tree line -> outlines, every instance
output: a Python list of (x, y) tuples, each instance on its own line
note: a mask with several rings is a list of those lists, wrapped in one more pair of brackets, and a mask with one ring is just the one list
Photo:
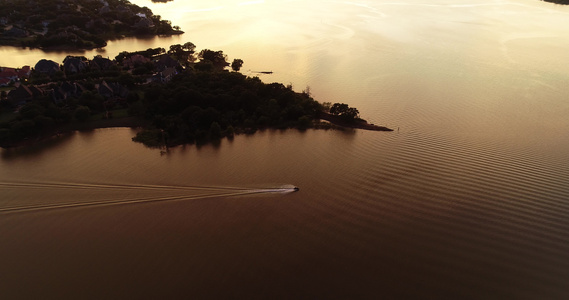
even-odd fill
[(230, 137), (237, 132), (252, 132), (264, 128), (308, 128), (317, 114), (322, 108), (321, 104), (305, 94), (296, 92), (280, 83), (265, 84), (257, 77), (248, 77), (238, 72), (194, 70), (180, 74), (167, 84), (150, 86), (145, 89), (144, 97), (130, 108), (131, 114), (143, 117), (151, 121), (153, 127), (145, 130), (138, 134), (135, 140), (154, 146), (164, 142), (171, 145), (209, 141), (218, 139), (226, 136)]

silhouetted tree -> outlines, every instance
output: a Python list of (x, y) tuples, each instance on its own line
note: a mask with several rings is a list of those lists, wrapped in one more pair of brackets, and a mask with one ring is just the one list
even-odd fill
[(220, 126), (219, 123), (214, 121), (214, 122), (211, 123), (209, 130), (209, 138), (213, 140), (217, 140), (221, 138), (222, 136), (222, 131)]
[(239, 59), (234, 59), (231, 65), (232, 70), (237, 72), (238, 71), (239, 71), (243, 64), (243, 60)]
[(75, 119), (81, 122), (85, 121), (89, 118), (90, 114), (90, 110), (88, 107), (84, 106), (79, 106), (75, 109), (74, 114)]
[(229, 125), (226, 130), (226, 136), (230, 138), (234, 137), (235, 131), (234, 127), (230, 125)]
[(201, 61), (208, 61), (212, 63), (214, 69), (220, 71), (224, 69), (225, 67), (229, 65), (230, 64), (226, 61), (227, 57), (227, 56), (223, 54), (223, 51), (213, 51), (208, 49), (204, 49), (199, 53), (198, 57), (199, 57)]
[(336, 115), (343, 119), (345, 121), (354, 121), (355, 119), (359, 117), (359, 111), (355, 108), (349, 107), (347, 104), (343, 103), (334, 103), (330, 109), (330, 113), (334, 115)]
[(193, 55), (195, 51), (196, 46), (192, 43), (191, 42), (187, 42), (182, 45), (181, 44), (171, 45), (169, 50), (168, 53), (180, 62), (185, 63), (194, 61), (195, 59)]

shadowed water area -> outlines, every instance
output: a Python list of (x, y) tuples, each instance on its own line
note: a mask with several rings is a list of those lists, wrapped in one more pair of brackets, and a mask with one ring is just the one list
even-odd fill
[[(126, 128), (103, 129), (60, 136), (44, 144), (23, 149), (1, 150), (0, 168), (0, 294), (11, 298), (329, 298), (566, 299), (569, 295), (569, 118), (569, 28), (569, 8), (538, 1), (366, 1), (176, 1), (160, 4), (139, 0), (131, 2), (146, 7), (181, 26), (185, 34), (176, 37), (111, 41), (106, 49), (84, 53), (88, 58), (98, 53), (112, 58), (121, 51), (133, 51), (191, 41), (200, 49), (222, 50), (230, 57), (245, 60), (242, 72), (272, 82), (291, 83), (297, 91), (308, 86), (317, 101), (344, 102), (359, 109), (363, 119), (395, 129), (391, 132), (307, 130), (267, 131), (238, 136), (215, 145), (175, 147), (164, 153), (130, 141), (137, 131)], [(43, 57), (61, 62), (67, 53), (0, 47), (0, 66), (32, 65)]]

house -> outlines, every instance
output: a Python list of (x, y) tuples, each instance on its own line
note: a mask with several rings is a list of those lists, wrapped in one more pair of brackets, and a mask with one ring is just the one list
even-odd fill
[(0, 67), (0, 78), (9, 78), (14, 80), (18, 79), (18, 73), (16, 69), (14, 68), (4, 67)]
[(126, 87), (118, 83), (109, 83), (110, 86), (113, 90), (115, 98), (126, 99), (130, 92)]
[(20, 79), (24, 78), (28, 78), (30, 76), (31, 72), (31, 67), (26, 65), (19, 69), (16, 69), (16, 71), (18, 74), (18, 78)]
[(17, 87), (17, 88), (10, 91), (9, 92), (7, 96), (8, 97), (8, 101), (13, 105), (22, 105), (29, 101), (31, 101), (34, 97), (34, 93), (26, 86), (22, 84)]
[(62, 91), (60, 87), (54, 87), (50, 92), (52, 100), (57, 104), (67, 99), (67, 95), (66, 93)]
[(87, 67), (87, 58), (83, 56), (68, 56), (64, 59), (63, 63), (63, 67), (66, 73), (73, 74), (79, 73), (84, 71)]
[(38, 61), (34, 68), (36, 72), (49, 75), (51, 76), (55, 74), (56, 72), (60, 71), (60, 67), (59, 64), (51, 60), (41, 59), (43, 60)]
[(168, 54), (164, 54), (159, 56), (154, 60), (154, 62), (157, 69), (157, 70), (162, 71), (168, 68), (176, 68), (181, 67), (180, 63), (169, 55)]
[(114, 62), (111, 60), (107, 58), (104, 58), (100, 55), (96, 55), (90, 62), (91, 69), (92, 68), (98, 70), (106, 70), (110, 68), (110, 67), (114, 65)]
[(134, 28), (141, 29), (148, 29), (154, 27), (154, 23), (149, 19), (145, 17), (141, 17), (139, 21), (134, 24)]
[(114, 93), (112, 88), (105, 82), (107, 81), (102, 81), (101, 83), (96, 86), (97, 92), (102, 96), (105, 98), (109, 98), (113, 97)]
[(10, 83), (19, 81), (21, 79), (29, 77), (31, 70), (30, 66), (25, 66), (20, 69), (16, 68), (0, 67), (0, 86), (8, 86)]
[(18, 73), (15, 68), (0, 67), (0, 86), (6, 86), (10, 84), (12, 82), (14, 82), (18, 80)]
[(178, 73), (175, 67), (170, 67), (161, 72), (162, 78), (163, 78), (165, 82), (167, 82), (171, 80), (173, 76), (177, 75)]
[(30, 85), (32, 86), (28, 86), (28, 88), (32, 93), (32, 98), (37, 98), (45, 95), (45, 94), (44, 90), (36, 86)]
[(13, 81), (7, 78), (0, 78), (0, 86), (7, 86)]
[(55, 103), (58, 103), (72, 97), (79, 98), (86, 89), (82, 85), (78, 83), (65, 81), (51, 91), (51, 95), (52, 99)]
[(102, 96), (107, 99), (112, 99), (117, 101), (122, 99), (126, 99), (129, 93), (129, 90), (125, 87), (118, 83), (107, 83), (106, 81), (102, 81), (97, 87), (96, 85), (97, 91), (101, 96)]
[(174, 76), (178, 74), (178, 72), (176, 68), (170, 67), (171, 68), (166, 68), (166, 69), (160, 72), (159, 72), (152, 77), (152, 81), (166, 83), (164, 82), (169, 82)]
[(4, 31), (3, 35), (6, 37), (10, 37), (19, 38), (26, 37), (29, 35), (28, 31), (25, 30), (14, 26), (11, 29)]
[(109, 4), (105, 5), (101, 8), (100, 8), (98, 12), (100, 12), (98, 13), (102, 15), (105, 14), (110, 13), (111, 11), (111, 10), (108, 5)]
[(147, 58), (139, 54), (134, 54), (136, 55), (133, 55), (123, 61), (123, 66), (127, 68), (132, 69), (151, 61)]
[(86, 90), (82, 85), (78, 83), (65, 81), (66, 82), (61, 83), (60, 87), (67, 95), (75, 97), (79, 97)]

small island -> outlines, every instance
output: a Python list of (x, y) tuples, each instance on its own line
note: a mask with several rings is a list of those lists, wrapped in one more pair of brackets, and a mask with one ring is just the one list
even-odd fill
[(164, 20), (158, 15), (154, 15), (150, 9), (132, 4), (127, 0), (3, 0), (0, 9), (0, 45), (6, 45), (48, 49), (87, 49), (100, 48), (107, 45), (107, 41), (127, 36), (156, 35), (173, 35), (183, 33), (178, 26), (172, 26), (170, 21)]
[(97, 56), (91, 59), (80, 56), (67, 56), (62, 64), (43, 59), (32, 68), (28, 66), (20, 69), (2, 68), (0, 72), (18, 77), (2, 89), (0, 100), (0, 147), (8, 148), (44, 139), (58, 134), (80, 129), (89, 129), (107, 127), (140, 127), (144, 128), (132, 139), (152, 147), (158, 147), (210, 142), (242, 133), (253, 133), (260, 129), (356, 128), (379, 131), (392, 131), (388, 128), (369, 124), (360, 118), (358, 110), (343, 103), (319, 103), (311, 97), (309, 87), (302, 92), (295, 92), (291, 85), (287, 86), (280, 83), (265, 84), (257, 77), (248, 77), (239, 72), (244, 62), (240, 59), (234, 59), (230, 64), (224, 52), (206, 49), (196, 52), (194, 43), (171, 45), (168, 49), (158, 48), (135, 52), (122, 52), (113, 59)]

